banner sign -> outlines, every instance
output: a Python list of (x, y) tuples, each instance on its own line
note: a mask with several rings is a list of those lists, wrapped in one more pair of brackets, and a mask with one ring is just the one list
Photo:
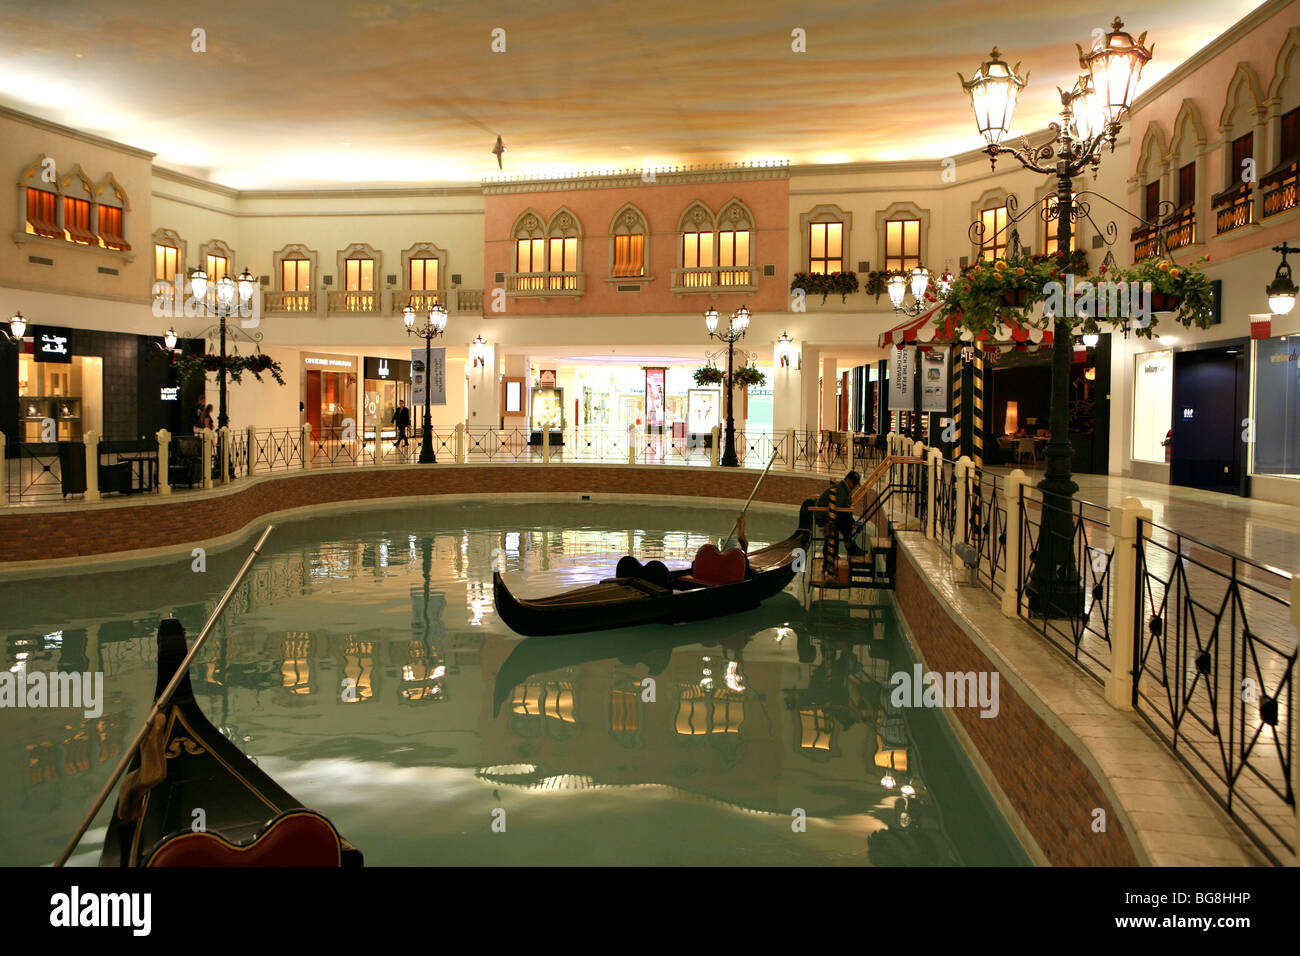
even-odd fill
[[(429, 401), (431, 405), (446, 405), (445, 384), (445, 348), (435, 348), (430, 350), (431, 366), (428, 377), (430, 385)], [(411, 362), (410, 371), (412, 387), (411, 406), (423, 406), (425, 399), (425, 350), (421, 348), (411, 350)]]
[(945, 412), (949, 411), (947, 386), (949, 379), (950, 349), (933, 347), (928, 351), (921, 353), (922, 397), (922, 412)]
[(915, 403), (913, 397), (914, 349), (909, 348), (890, 348), (889, 391), (889, 411), (913, 411)]
[(646, 414), (645, 421), (648, 426), (660, 426), (664, 425), (665, 407), (665, 382), (666, 368), (660, 367), (646, 367), (645, 372), (645, 408)]

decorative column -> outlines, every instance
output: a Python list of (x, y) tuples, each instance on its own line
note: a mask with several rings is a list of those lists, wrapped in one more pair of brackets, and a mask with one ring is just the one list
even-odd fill
[(302, 438), (301, 442), (302, 452), (302, 468), (305, 470), (312, 468), (311, 461), (312, 456), (311, 443), (311, 425), (309, 421), (302, 424)]
[(636, 464), (637, 439), (636, 428), (635, 424), (629, 424), (627, 428), (628, 464), (632, 465)]
[(955, 545), (959, 543), (966, 543), (967, 518), (969, 502), (969, 490), (968, 477), (974, 465), (968, 456), (962, 456), (956, 463), (954, 469), (954, 479), (956, 495), (954, 544), (951, 559), (954, 570), (962, 570), (965, 566), (964, 562), (958, 554)]
[(719, 446), (721, 431), (720, 427), (716, 425), (712, 427), (711, 433), (712, 439), (711, 444), (710, 465), (714, 467), (719, 466)]
[(927, 456), (928, 480), (927, 525), (926, 530), (928, 539), (935, 540), (938, 536), (939, 519), (938, 510), (938, 489), (942, 465), (942, 452), (937, 448), (931, 448)]
[(8, 464), (5, 456), (6, 436), (3, 431), (0, 431), (0, 507), (5, 507), (7, 503)]
[(250, 424), (246, 427), (247, 455), (247, 474), (250, 478), (255, 474), (255, 470), (257, 457), (256, 432), (256, 427)]
[(1110, 529), (1115, 543), (1110, 565), (1112, 614), (1109, 628), (1111, 659), (1105, 685), (1105, 697), (1110, 705), (1121, 710), (1132, 710), (1133, 676), (1131, 672), (1135, 645), (1140, 636), (1135, 631), (1135, 616), (1132, 610), (1141, 598), (1142, 590), (1138, 575), (1137, 549), (1142, 543), (1138, 538), (1138, 521), (1151, 522), (1152, 510), (1144, 506), (1138, 498), (1129, 496), (1110, 511)]
[(202, 486), (206, 491), (213, 487), (212, 473), (215, 465), (215, 430), (206, 427), (201, 433), (203, 448), (202, 462), (203, 466), (203, 475)]
[[(156, 437), (158, 448), (157, 456), (158, 466), (158, 492), (160, 496), (169, 496), (172, 492), (168, 467), (171, 435), (166, 428), (157, 430)], [(0, 461), (3, 461), (3, 446), (0, 444)]]
[(86, 501), (101, 501), (101, 496), (98, 484), (98, 451), (99, 435), (94, 430), (90, 430), (85, 433), (83, 441), (85, 446), (85, 483), (86, 487), (85, 496)]
[(466, 463), (466, 437), (467, 425), (461, 422), (457, 422), (455, 432), (455, 459), (457, 463), (462, 464)]
[(1030, 477), (1020, 469), (1015, 469), (1007, 477), (1004, 485), (1006, 500), (1006, 543), (1004, 548), (1005, 566), (1003, 581), (1002, 612), (1006, 617), (1019, 617), (1019, 583), (1018, 579), (1023, 519), (1022, 489), (1030, 483)]
[(229, 425), (222, 425), (218, 431), (219, 436), (218, 449), (220, 460), (220, 466), (221, 484), (225, 485), (230, 482), (230, 475), (232, 458), (231, 437)]

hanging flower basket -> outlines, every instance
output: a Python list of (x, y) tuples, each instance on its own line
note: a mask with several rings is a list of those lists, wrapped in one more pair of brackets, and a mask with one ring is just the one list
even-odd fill
[(1181, 302), (1181, 296), (1172, 294), (1157, 292), (1151, 292), (1151, 310), (1154, 312), (1173, 312), (1177, 311)]
[(766, 384), (766, 375), (752, 365), (748, 365), (733, 371), (733, 384), (738, 387), (760, 387)]
[(203, 355), (203, 366), (205, 371), (210, 372), (218, 372), (222, 367), (222, 360), (220, 355), (214, 353)]
[(697, 386), (720, 385), (724, 382), (725, 376), (721, 369), (714, 366), (706, 366), (696, 370), (693, 374), (694, 381)]
[(1020, 288), (1004, 290), (1001, 294), (1002, 302), (1009, 307), (1014, 308), (1021, 308), (1029, 304), (1032, 295), (1028, 289)]

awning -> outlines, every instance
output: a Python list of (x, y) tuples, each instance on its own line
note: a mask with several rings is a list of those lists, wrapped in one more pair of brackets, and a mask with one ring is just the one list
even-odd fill
[(961, 339), (962, 332), (953, 318), (946, 319), (942, 325), (935, 325), (935, 319), (941, 309), (941, 304), (880, 334), (878, 345), (883, 348), (893, 346), (900, 348), (910, 345), (980, 345), (987, 349), (1003, 346), (1020, 350), (1025, 350), (1034, 346), (1047, 347), (1052, 344), (1054, 336), (1052, 330), (1041, 330), (1018, 323), (1003, 323), (998, 328), (998, 334), (991, 339), (983, 332), (969, 340)]

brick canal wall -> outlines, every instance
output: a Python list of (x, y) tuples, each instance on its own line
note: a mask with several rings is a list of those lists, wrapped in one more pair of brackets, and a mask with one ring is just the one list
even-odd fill
[[(259, 476), (207, 492), (177, 493), (168, 497), (131, 498), (37, 509), (13, 508), (0, 512), (0, 564), (116, 554), (155, 548), (172, 548), (228, 536), (275, 512), (343, 503), (419, 497), (497, 494), (620, 494), (689, 499), (747, 499), (759, 472), (699, 467), (584, 465), (441, 465), (365, 467), (290, 472)], [(755, 500), (797, 506), (804, 498), (817, 496), (828, 484), (827, 476), (772, 473), (763, 481)]]
[[(1085, 866), (1138, 866), (1138, 859), (1114, 809), (1090, 769), (1017, 691), (1007, 674), (999, 671), (999, 710), (996, 717), (982, 718), (976, 708), (960, 707), (951, 709), (1025, 826), (1052, 865)], [(926, 669), (941, 672), (991, 672), (998, 669), (956, 621), (953, 613), (928, 586), (907, 548), (899, 547), (895, 602), (924, 658)], [(1092, 832), (1093, 808), (1105, 809), (1107, 827), (1104, 833)]]

